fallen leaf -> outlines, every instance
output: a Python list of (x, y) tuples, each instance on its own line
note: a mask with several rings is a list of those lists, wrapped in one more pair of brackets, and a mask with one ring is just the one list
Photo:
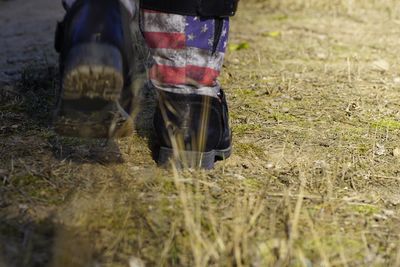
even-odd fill
[(244, 49), (248, 49), (250, 46), (247, 42), (243, 42), (239, 44), (229, 44), (228, 49), (230, 52), (242, 50)]
[(389, 63), (385, 60), (382, 59), (378, 60), (372, 62), (372, 66), (375, 70), (380, 71), (388, 71), (390, 67)]
[(281, 36), (281, 32), (279, 31), (269, 31), (271, 32), (267, 32), (263, 34), (263, 36), (275, 38)]
[(145, 267), (145, 265), (143, 261), (139, 258), (135, 257), (131, 257), (129, 261), (129, 267)]
[(393, 151), (393, 156), (397, 158), (400, 158), (400, 148), (396, 147)]
[(375, 153), (376, 155), (381, 156), (385, 154), (386, 152), (385, 146), (381, 144), (376, 144), (376, 148)]

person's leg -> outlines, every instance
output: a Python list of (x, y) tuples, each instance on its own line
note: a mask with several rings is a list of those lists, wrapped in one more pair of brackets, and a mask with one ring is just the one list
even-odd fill
[(142, 10), (142, 27), (147, 45), (150, 49), (155, 63), (150, 70), (149, 77), (156, 89), (171, 92), (185, 94), (193, 94), (206, 95), (216, 97), (220, 90), (218, 79), (222, 66), (228, 38), (229, 26), (229, 19), (204, 19), (194, 16), (185, 16), (152, 11), (148, 10)]
[[(210, 0), (202, 11), (207, 13), (208, 19), (195, 16), (183, 16), (147, 10), (142, 15), (142, 29), (148, 45), (151, 49), (155, 63), (150, 72), (150, 78), (158, 93), (158, 101), (154, 121), (154, 125), (160, 146), (159, 163), (165, 163), (171, 159), (181, 165), (186, 163), (190, 167), (211, 168), (217, 158), (225, 159), (231, 152), (231, 134), (228, 121), (228, 111), (225, 97), (217, 81), (223, 61), (230, 21), (219, 17), (233, 14), (229, 1), (218, 1)], [(110, 89), (115, 97), (121, 92), (119, 78), (122, 71), (124, 88), (132, 81), (128, 78), (132, 71), (132, 62), (137, 65), (129, 54), (127, 42), (118, 43), (121, 36), (124, 41), (128, 40), (126, 26), (132, 22), (123, 21), (116, 10), (104, 8), (104, 5), (115, 5), (117, 0), (78, 0), (74, 1), (64, 0), (67, 14), (60, 31), (63, 38), (58, 38), (58, 49), (61, 53), (60, 65), (69, 64), (70, 59), (65, 57), (72, 54), (70, 49), (83, 44), (113, 44), (119, 49), (120, 55), (115, 55), (111, 65), (121, 60), (123, 71), (120, 66), (113, 66), (111, 78), (103, 73), (92, 73), (96, 70), (109, 70), (107, 65), (100, 68), (93, 68), (92, 60), (97, 61), (108, 53), (101, 53), (95, 56), (91, 50), (81, 53), (71, 62), (80, 63), (66, 70), (61, 66), (63, 88), (64, 92), (58, 114), (60, 132), (65, 135), (72, 128), (72, 134), (82, 136), (82, 132), (89, 131), (88, 137), (115, 137), (120, 130), (119, 117), (123, 116), (127, 120), (120, 103), (130, 97), (103, 99), (104, 95), (98, 95), (99, 87), (102, 94)], [(75, 28), (89, 29), (89, 35), (76, 43)], [(194, 1), (173, 2), (174, 7), (179, 9), (196, 6)], [(124, 2), (125, 10), (129, 11), (131, 19), (138, 13), (132, 4), (134, 0)], [(166, 2), (159, 0), (143, 0), (143, 2), (164, 6)], [(108, 29), (110, 22), (119, 25), (114, 31), (103, 32), (104, 28)], [(87, 106), (88, 103), (91, 108), (83, 112), (75, 112), (78, 106)], [(97, 15), (90, 22), (90, 9), (95, 7), (97, 11), (92, 13)], [(85, 125), (81, 118), (81, 113), (85, 115), (91, 125)], [(71, 40), (75, 42), (66, 49), (62, 47)], [(79, 25), (71, 27), (71, 21), (77, 20)], [(79, 3), (91, 3), (91, 7), (86, 6), (77, 5)], [(78, 13), (78, 19), (67, 13)], [(101, 105), (97, 103), (99, 99), (106, 101)], [(227, 2), (228, 12), (223, 13)], [(131, 38), (130, 46), (137, 41)], [(104, 104), (107, 108), (104, 113), (104, 108), (98, 108)], [(76, 6), (80, 8), (80, 12), (76, 12)], [(93, 57), (85, 62), (89, 55)], [(80, 90), (76, 97), (76, 88)], [(89, 91), (82, 94), (82, 89)], [(103, 17), (99, 17), (97, 13), (101, 13)], [(104, 114), (114, 114), (110, 117)], [(69, 95), (72, 90), (73, 98)], [(94, 100), (96, 104), (92, 109)], [(73, 122), (72, 126), (68, 123)]]
[(54, 122), (55, 130), (63, 135), (107, 138), (125, 136), (132, 132), (132, 120), (130, 114), (132, 94), (129, 89), (132, 82), (132, 63), (134, 59), (133, 45), (134, 41), (130, 27), (130, 23), (134, 13), (132, 6), (127, 1), (123, 6), (119, 0), (81, 0), (71, 1), (65, 0), (63, 3), (67, 10), (64, 20), (58, 24), (55, 46), (60, 55), (61, 92)]
[(212, 168), (215, 160), (227, 158), (231, 152), (231, 137), (228, 120), (228, 111), (225, 96), (218, 83), (218, 79), (222, 66), (228, 38), (229, 18), (203, 18), (195, 16), (187, 16), (147, 10), (142, 10), (142, 27), (146, 42), (153, 56), (154, 64), (149, 72), (149, 77), (152, 83), (157, 90), (159, 98), (154, 124), (160, 145), (160, 149), (158, 161), (163, 164), (172, 159), (176, 164), (191, 167)]

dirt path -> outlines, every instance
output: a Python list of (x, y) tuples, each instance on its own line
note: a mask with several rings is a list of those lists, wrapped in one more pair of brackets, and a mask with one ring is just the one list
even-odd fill
[[(10, 37), (1, 39), (1, 70), (24, 71), (23, 77), (1, 74), (7, 82), (17, 77), (18, 83), (10, 82), (0, 92), (0, 265), (11, 266), (102, 266), (127, 266), (129, 260), (152, 266), (400, 266), (400, 202), (400, 32), (398, 12), (400, 4), (393, 0), (381, 1), (342, 1), (298, 0), (242, 1), (240, 12), (232, 23), (231, 50), (227, 57), (222, 79), (229, 99), (234, 140), (234, 155), (211, 172), (188, 171), (179, 173), (157, 168), (151, 155), (152, 141), (151, 116), (142, 114), (137, 134), (129, 138), (112, 142), (82, 140), (57, 137), (48, 125), (57, 84), (56, 71), (52, 64), (43, 64), (43, 52), (51, 63), (57, 61), (51, 49), (54, 22), (61, 12), (56, 1), (34, 0), (48, 10), (57, 10), (55, 14), (44, 14), (32, 8), (26, 8), (32, 15), (23, 17), (28, 21), (39, 21), (40, 27), (21, 22), (5, 9), (17, 10), (17, 4), (34, 6), (21, 0), (0, 1), (0, 25), (23, 25), (17, 31), (11, 26), (0, 33)], [(145, 107), (151, 100), (149, 96), (142, 101)], [(14, 37), (18, 46), (9, 44)], [(21, 40), (30, 42), (27, 47)]]
[(18, 74), (23, 66), (47, 62), (50, 64), (55, 64), (55, 55), (53, 47), (53, 36), (56, 21), (62, 18), (63, 11), (60, 2), (56, 0), (37, 0), (33, 1), (15, 0), (0, 1), (0, 82), (6, 82), (18, 78)]

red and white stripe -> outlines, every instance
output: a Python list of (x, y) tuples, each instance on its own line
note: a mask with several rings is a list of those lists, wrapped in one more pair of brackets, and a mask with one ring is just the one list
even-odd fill
[(197, 48), (186, 46), (186, 36), (185, 32), (186, 22), (186, 17), (181, 15), (168, 14), (154, 11), (144, 10), (142, 14), (142, 27), (147, 44), (151, 51), (154, 60), (154, 64), (149, 73), (150, 79), (156, 87), (167, 90), (173, 88), (177, 90), (180, 89), (188, 90), (199, 89), (213, 91), (219, 86), (217, 80), (223, 63), (224, 53), (217, 52), (213, 54), (209, 51)]

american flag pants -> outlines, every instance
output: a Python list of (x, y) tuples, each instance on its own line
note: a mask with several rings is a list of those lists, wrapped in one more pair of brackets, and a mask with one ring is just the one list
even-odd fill
[[(149, 10), (140, 10), (140, 26), (146, 43), (149, 49), (153, 59), (153, 64), (149, 71), (149, 78), (156, 89), (177, 93), (194, 94), (217, 96), (220, 90), (220, 85), (218, 81), (223, 62), (228, 40), (229, 28), (229, 19), (225, 18), (221, 20), (191, 16), (187, 16), (172, 14)], [(135, 0), (120, 0), (134, 15), (137, 4)], [(75, 0), (62, 0), (65, 6), (71, 6)], [(216, 27), (216, 23), (222, 24), (220, 28)]]
[[(145, 40), (151, 52), (154, 61), (153, 65), (149, 71), (149, 78), (156, 89), (179, 93), (189, 93), (215, 96), (219, 93), (220, 87), (218, 80), (223, 63), (226, 48), (228, 39), (229, 25), (229, 18), (218, 21), (215, 19), (206, 19), (194, 16), (186, 16), (157, 12), (149, 10), (141, 10), (141, 25)], [(220, 23), (220, 28), (216, 27), (216, 23)]]

